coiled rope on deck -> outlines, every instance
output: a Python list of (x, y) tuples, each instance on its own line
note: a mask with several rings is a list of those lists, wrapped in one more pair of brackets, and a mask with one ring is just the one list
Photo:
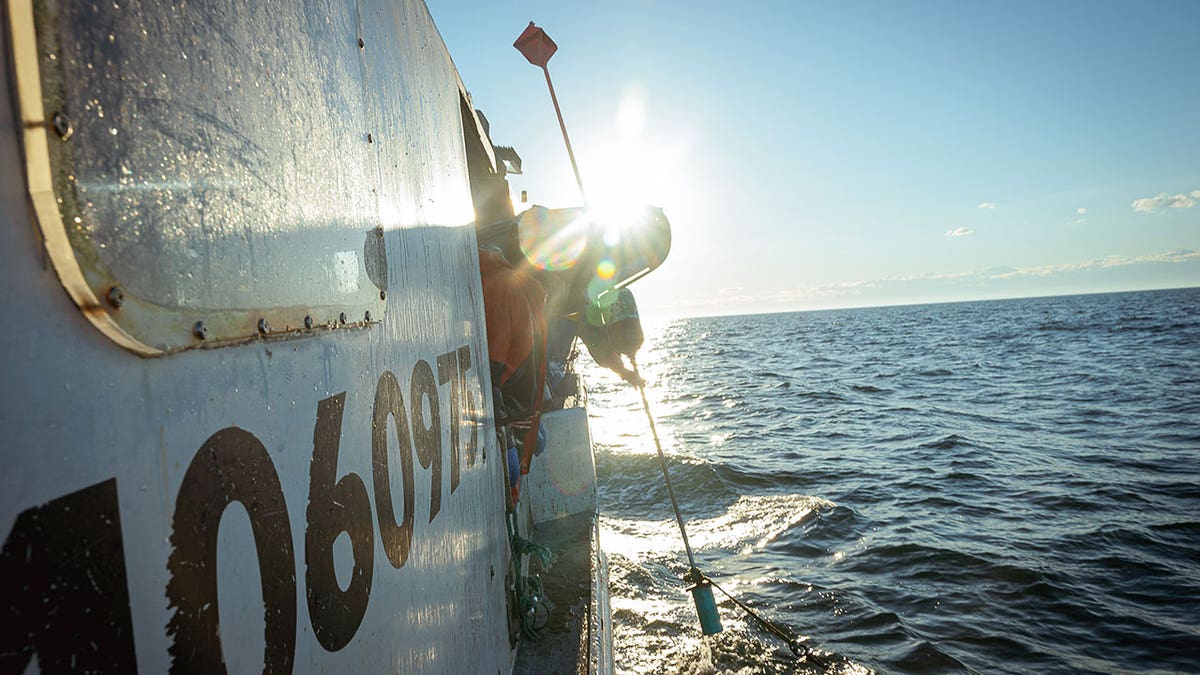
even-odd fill
[[(547, 602), (543, 584), (538, 574), (522, 575), (518, 569), (515, 581), (522, 635), (535, 641), (542, 639), (544, 630), (551, 620), (552, 608)], [(527, 554), (538, 559), (543, 570), (549, 570), (555, 557), (549, 549), (514, 534), (512, 538), (513, 548), (518, 560)]]
[(806, 644), (780, 624), (767, 619), (743, 602), (739, 600), (702, 572), (696, 565), (682, 516), (669, 474), (667, 463), (645, 390), (645, 383), (640, 374), (635, 357), (630, 355), (630, 363), (637, 380), (635, 386), (639, 391), (645, 412), (652, 434), (664, 479), (689, 562), (690, 568), (685, 580), (694, 583), (707, 581), (767, 631), (785, 643), (796, 658), (803, 660), (810, 660), (822, 667), (830, 665)]
[[(536, 559), (543, 571), (549, 571), (556, 559), (555, 554), (547, 548), (520, 536), (517, 515), (513, 501), (505, 497), (505, 522), (510, 544), (510, 563), (513, 576), (509, 602), (516, 603), (520, 632), (525, 638), (535, 641), (542, 639), (544, 630), (550, 622), (553, 607), (548, 603), (540, 575), (532, 572), (532, 566), (528, 575), (522, 572), (524, 557)], [(502, 447), (508, 447), (511, 441), (509, 429), (497, 428), (497, 439)], [(510, 489), (508, 472), (504, 471), (504, 480), (506, 496)]]

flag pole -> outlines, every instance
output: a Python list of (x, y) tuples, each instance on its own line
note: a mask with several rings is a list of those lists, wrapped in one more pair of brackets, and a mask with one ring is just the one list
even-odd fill
[(561, 111), (555, 92), (547, 66), (542, 66), (560, 127), (568, 154), (581, 196), (585, 205), (587, 204), (587, 199), (584, 187)]
[(523, 54), (530, 63), (539, 67), (543, 70), (557, 118), (572, 167), (584, 204), (587, 205), (587, 197), (557, 97), (548, 69), (548, 62), (550, 58), (557, 50), (557, 44), (540, 28), (531, 21), (525, 30), (514, 43), (514, 47)]

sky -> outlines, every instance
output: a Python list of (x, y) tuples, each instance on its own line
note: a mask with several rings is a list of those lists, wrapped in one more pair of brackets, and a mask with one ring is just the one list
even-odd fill
[(661, 205), (673, 226), (672, 252), (664, 265), (634, 286), (643, 315), (696, 316), (1200, 286), (1200, 2), (1155, 0), (1143, 2), (759, 2), (733, 3), (634, 1), (580, 2), (428, 0), (429, 9), (476, 105), (488, 118), (494, 143), (514, 146), (524, 162), (524, 175), (509, 177), (515, 195), (527, 190), (530, 202), (557, 208), (581, 203), (542, 73), (511, 46), (530, 20), (544, 28), (560, 47), (548, 65), (590, 200), (596, 203), (628, 202)]

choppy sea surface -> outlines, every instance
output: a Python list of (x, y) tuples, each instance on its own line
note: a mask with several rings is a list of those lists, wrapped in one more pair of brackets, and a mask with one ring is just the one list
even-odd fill
[(808, 639), (828, 664), (803, 663), (717, 592), (725, 632), (704, 639), (681, 577), (688, 567), (637, 391), (593, 366), (586, 368), (600, 485), (603, 547), (609, 554), (618, 673), (732, 672), (1061, 673), (1200, 672), (1200, 289), (1180, 290), (679, 320), (650, 331), (639, 360), (698, 565), (724, 589)]

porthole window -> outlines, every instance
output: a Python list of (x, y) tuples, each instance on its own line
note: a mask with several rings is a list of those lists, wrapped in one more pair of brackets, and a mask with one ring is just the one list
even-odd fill
[(77, 303), (104, 332), (132, 350), (148, 355), (344, 325), (366, 326), (383, 318), (389, 282), (386, 232), (412, 226), (468, 226), (472, 220), (459, 114), (459, 83), (448, 57), (417, 59), (415, 53), (445, 54), (435, 30), (417, 37), (386, 34), (387, 25), (360, 28), (353, 2), (312, 14), (299, 4), (226, 2), (162, 3), (152, 0), (93, 3), (24, 3), (18, 0), (10, 24), (24, 132), (27, 178), (35, 211), (57, 272)]

